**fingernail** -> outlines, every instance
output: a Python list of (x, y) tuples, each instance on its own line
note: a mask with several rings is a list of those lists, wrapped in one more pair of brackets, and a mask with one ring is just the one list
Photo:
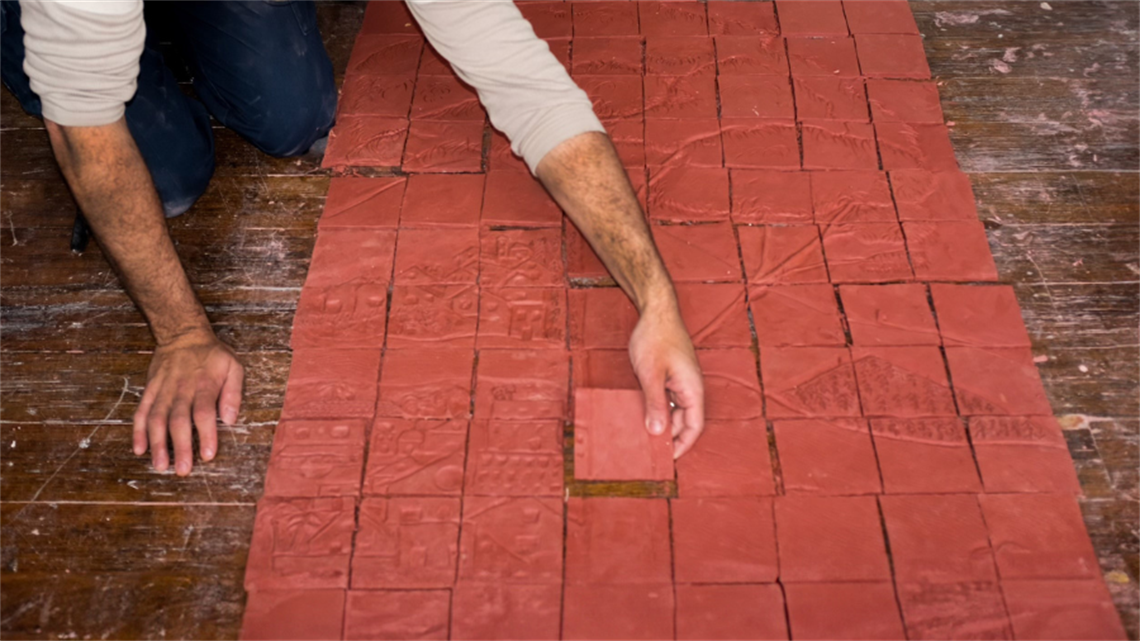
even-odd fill
[(223, 421), (228, 424), (233, 424), (236, 420), (236, 411), (232, 408), (226, 408), (224, 411)]
[(663, 433), (665, 428), (664, 422), (658, 419), (651, 419), (648, 423), (648, 428), (651, 434), (655, 435), (659, 435)]
[(201, 454), (203, 459), (209, 461), (214, 457), (215, 453), (213, 449), (207, 448), (202, 450)]
[(178, 463), (176, 466), (176, 472), (180, 475), (184, 475), (189, 473), (189, 468), (190, 468), (189, 464), (185, 463)]

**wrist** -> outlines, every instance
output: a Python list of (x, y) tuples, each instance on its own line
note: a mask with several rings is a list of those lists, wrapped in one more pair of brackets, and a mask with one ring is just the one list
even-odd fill
[(640, 292), (634, 301), (640, 316), (652, 315), (660, 317), (674, 315), (679, 316), (679, 305), (673, 285), (666, 278), (664, 282), (654, 287), (649, 288), (644, 292)]
[(206, 344), (216, 342), (218, 339), (207, 321), (206, 323), (196, 323), (174, 330), (154, 332), (158, 348), (172, 348)]

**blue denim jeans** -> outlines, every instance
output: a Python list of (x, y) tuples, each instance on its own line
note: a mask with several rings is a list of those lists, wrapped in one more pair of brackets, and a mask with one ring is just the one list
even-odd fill
[[(149, 169), (168, 216), (178, 215), (190, 207), (206, 188), (215, 168), (214, 147), (210, 115), (266, 153), (281, 157), (302, 154), (327, 133), (333, 124), (337, 95), (332, 66), (317, 27), (315, 4), (311, 1), (208, 1), (147, 2), (148, 43), (141, 57), (137, 92), (126, 107), (126, 122)], [(27, 113), (41, 117), (41, 104), (23, 70), (24, 50), (19, 3), (15, 0), (0, 1), (0, 68), (4, 85), (16, 96)], [(157, 21), (161, 21), (162, 31), (173, 38), (190, 67), (197, 100), (185, 95), (157, 48)]]

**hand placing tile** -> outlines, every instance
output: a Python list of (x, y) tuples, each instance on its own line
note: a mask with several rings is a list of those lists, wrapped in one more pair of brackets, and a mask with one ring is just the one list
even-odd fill
[(651, 435), (645, 425), (645, 402), (643, 394), (637, 390), (618, 390), (587, 388), (580, 388), (575, 391), (574, 404), (574, 462), (575, 478), (583, 480), (670, 480), (674, 479), (672, 437), (668, 431), (658, 435)]

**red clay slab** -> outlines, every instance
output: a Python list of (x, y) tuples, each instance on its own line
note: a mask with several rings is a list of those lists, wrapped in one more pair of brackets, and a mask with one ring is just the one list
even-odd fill
[(1063, 581), (1002, 581), (1002, 589), (1016, 639), (1067, 639), (1112, 640), (1128, 638), (1104, 581), (1098, 578), (1093, 580)]
[(643, 117), (635, 116), (631, 118), (605, 120), (603, 124), (618, 154), (620, 160), (628, 172), (643, 172), (646, 164), (646, 154), (645, 123)]
[(547, 418), (564, 418), (566, 414), (569, 380), (569, 361), (567, 353), (561, 350), (481, 350), (476, 381), (475, 404), (475, 417), (505, 420), (523, 420)]
[(331, 588), (344, 588), (348, 587), (349, 565), (354, 526), (354, 499), (345, 497), (320, 498), (265, 498), (259, 502), (246, 569), (244, 585), (247, 591)]
[(352, 641), (383, 640), (447, 640), (450, 605), (450, 594), (447, 590), (407, 591), (384, 590), (380, 591), (349, 590), (344, 619), (344, 638)]
[(658, 118), (717, 118), (717, 100), (715, 79), (712, 75), (694, 76), (674, 76), (652, 75), (644, 77), (644, 112), (647, 119)]
[(997, 273), (982, 221), (968, 221), (904, 222), (903, 227), (916, 277), (927, 281), (997, 281)]
[(531, 24), (537, 36), (541, 38), (568, 38), (572, 36), (573, 32), (571, 9), (566, 3), (559, 1), (542, 1), (538, 2), (523, 2), (518, 7), (523, 15)]
[(865, 421), (852, 419), (774, 421), (774, 429), (785, 492), (789, 494), (803, 493), (833, 495), (876, 494), (882, 492), (875, 453), (870, 434)]
[[(760, 36), (752, 34), (743, 35), (718, 35), (715, 39), (718, 75), (724, 76), (742, 74), (779, 75), (789, 75), (788, 61), (783, 39), (774, 35)], [(763, 7), (768, 3), (758, 3), (734, 5), (717, 1), (716, 6)]]
[(479, 172), (482, 167), (482, 150), (483, 124), (481, 120), (448, 121), (438, 120), (412, 120), (403, 156), (402, 169), (408, 172)]
[[(724, 640), (735, 639), (776, 640), (789, 639), (784, 610), (784, 598), (780, 587), (774, 584), (759, 585), (676, 585), (677, 639), (690, 640)], [(722, 3), (712, 3), (710, 7)]]
[(908, 638), (922, 640), (991, 639), (1011, 639), (1012, 635), (999, 587), (995, 583), (977, 582), (961, 583), (902, 583), (897, 586)]
[(1080, 487), (1066, 442), (1056, 419), (1050, 416), (1033, 417), (976, 417), (969, 420), (969, 431), (977, 462), (987, 492), (1037, 492), (1080, 493)]
[(997, 577), (985, 523), (975, 495), (969, 494), (942, 494), (937, 496), (921, 495), (883, 496), (880, 500), (884, 520), (891, 547), (891, 554), (896, 580), (903, 582), (932, 582), (936, 583), (982, 581), (995, 581)]
[(570, 314), (570, 345), (575, 348), (597, 349), (602, 348), (626, 348), (632, 331), (638, 320), (638, 312), (621, 289), (608, 287), (606, 288), (572, 289), (568, 291)]
[(722, 350), (698, 350), (697, 355), (704, 377), (705, 405), (705, 420), (740, 420), (761, 418), (763, 405), (760, 383), (757, 376), (756, 357), (750, 349), (739, 348)]
[(646, 74), (653, 75), (679, 76), (692, 75), (716, 75), (716, 59), (713, 39), (706, 36), (683, 36), (681, 37), (647, 37), (645, 52)]
[(648, 212), (652, 219), (681, 222), (728, 220), (730, 211), (728, 173), (727, 169), (706, 167), (679, 166), (652, 168), (650, 172)]
[(890, 582), (860, 583), (791, 583), (784, 585), (791, 631), (795, 639), (816, 640), (867, 639), (890, 640), (906, 638), (893, 586)]
[(567, 310), (566, 290), (560, 287), (502, 287), (481, 289), (477, 345), (480, 349), (489, 348), (514, 348), (518, 349), (547, 348), (566, 348)]
[(362, 501), (352, 563), (352, 588), (417, 588), (450, 587), (455, 579), (460, 513), (460, 498), (414, 497), (368, 498)]
[(842, 348), (814, 347), (765, 348), (760, 359), (762, 378), (766, 387), (767, 413), (768, 418), (827, 417), (857, 417), (860, 413), (854, 373), (847, 350)]
[(524, 498), (464, 497), (464, 503), (459, 582), (494, 583), (559, 584), (563, 574), (563, 508), (561, 498)]
[(467, 480), (464, 490), (465, 496), (562, 496), (563, 486), (562, 421), (557, 419), (537, 420), (477, 420), (472, 423), (468, 448), (470, 453), (466, 473)]
[(569, 640), (606, 640), (615, 639), (648, 641), (674, 638), (674, 601), (672, 584), (664, 583), (654, 585), (636, 584), (620, 585), (566, 586), (564, 593), (562, 638)]
[(328, 195), (319, 223), (320, 230), (340, 228), (393, 228), (398, 225), (401, 205), (407, 179), (402, 177), (374, 178), (338, 177), (330, 179)]
[(478, 288), (473, 285), (432, 285), (400, 286), (393, 287), (387, 344), (391, 348), (439, 347), (474, 347), (478, 306)]
[(481, 239), (480, 270), (480, 284), (485, 287), (526, 287), (561, 286), (565, 282), (562, 261), (562, 235), (559, 229), (539, 229), (535, 230), (493, 230), (484, 232)]
[(869, 222), (893, 222), (897, 220), (886, 174), (876, 171), (825, 171), (810, 173), (813, 205), (815, 222), (823, 224)]
[(672, 439), (670, 434), (653, 435), (646, 429), (644, 396), (637, 390), (582, 388), (575, 389), (574, 404), (574, 471), (576, 480), (672, 480), (674, 476)]
[(368, 495), (389, 494), (412, 495), (457, 496), (462, 491), (468, 426), (466, 420), (443, 420), (378, 418), (373, 422), (364, 479), (364, 493)]
[(978, 286), (943, 284), (932, 284), (931, 293), (938, 316), (944, 343), (949, 346), (1000, 347), (1030, 347), (1031, 343), (1021, 315), (1016, 295), (1011, 286)]
[(361, 34), (414, 35), (422, 35), (414, 18), (405, 4), (397, 3), (378, 3), (374, 5), (368, 5), (365, 11)]
[(722, 118), (761, 118), (794, 119), (796, 114), (792, 91), (789, 79), (786, 75), (763, 76), (755, 75), (729, 75), (718, 78), (718, 84)]
[(779, 547), (781, 581), (786, 583), (805, 582), (863, 581), (890, 581), (890, 571), (875, 497), (841, 497), (785, 496), (775, 500), (776, 529)]
[(884, 487), (887, 493), (925, 493), (980, 492), (981, 485), (964, 428), (959, 418), (921, 418), (917, 419), (874, 419), (870, 421)]
[(468, 417), (471, 394), (471, 384), (474, 355), (470, 349), (414, 349), (410, 350), (388, 350), (385, 355), (376, 416), (387, 417), (451, 419)]
[(1100, 578), (1101, 570), (1087, 533), (1080, 509), (1072, 494), (984, 494), (979, 498), (994, 550), (998, 568), (1003, 579), (1045, 579)]
[(382, 116), (348, 115), (339, 118), (336, 125), (330, 133), (327, 150), (322, 162), (322, 167), (362, 166), (369, 167), (395, 167), (400, 165), (409, 127), (407, 119)]
[(752, 3), (736, 4), (724, 2), (715, 2), (707, 5), (709, 32), (713, 35), (732, 35), (747, 36), (765, 32), (774, 34), (779, 31), (772, 3)]
[(904, 169), (923, 169), (931, 171), (958, 171), (958, 166), (946, 126), (938, 124), (916, 124), (892, 122), (876, 123), (875, 128), (883, 168), (889, 171)]
[(420, 77), (416, 83), (410, 114), (412, 119), (443, 121), (471, 121), (484, 122), (486, 114), (474, 89), (455, 76), (438, 75)]
[(571, 221), (567, 217), (564, 227), (564, 242), (568, 277), (572, 279), (586, 279), (597, 282), (605, 281), (610, 279), (610, 274), (600, 259)]
[(648, 1), (638, 3), (641, 34), (648, 36), (703, 36), (708, 34), (708, 28), (705, 8), (703, 4), (684, 2)]
[(363, 283), (328, 287), (306, 287), (302, 289), (297, 311), (295, 315), (290, 345), (293, 349), (314, 348), (383, 348), (386, 324), (388, 284), (384, 283)]
[(915, 35), (903, 35), (858, 34), (854, 36), (862, 75), (868, 78), (888, 78), (927, 79), (932, 77), (927, 62), (921, 36)]
[(977, 211), (969, 176), (959, 171), (931, 172), (919, 169), (902, 169), (889, 172), (900, 219), (904, 221), (961, 220), (971, 221), (977, 219)]
[(792, 37), (787, 39), (788, 61), (793, 77), (806, 76), (821, 76), (855, 78), (860, 76), (854, 41), (850, 38), (839, 37), (811, 38), (807, 37)]
[(822, 120), (802, 123), (801, 128), (804, 150), (803, 163), (804, 169), (864, 169), (877, 170), (878, 166), (873, 127), (867, 123)]
[(300, 590), (261, 590), (249, 593), (245, 606), (239, 638), (245, 641), (280, 641), (286, 639), (322, 641), (341, 638), (345, 605), (345, 591), (338, 589), (304, 589)]
[(396, 241), (396, 232), (392, 230), (353, 229), (349, 230), (328, 230), (319, 233), (305, 283), (305, 287), (327, 287), (355, 283), (385, 283), (391, 281)]
[(822, 228), (823, 245), (832, 282), (841, 283), (878, 283), (911, 279), (911, 268), (903, 235), (897, 223), (858, 223), (854, 224), (834, 224)]
[(813, 219), (809, 172), (791, 172), (733, 169), (730, 174), (732, 196), (731, 215), (733, 222), (739, 224), (811, 224)]
[(398, 236), (395, 266), (395, 284), (400, 285), (475, 285), (479, 276), (479, 230), (474, 227), (437, 229), (401, 229)]
[(846, 340), (833, 288), (825, 283), (804, 285), (774, 286), (754, 286), (749, 289), (750, 308), (758, 342), (761, 347), (800, 346), (845, 346)]
[(780, 32), (786, 36), (812, 36), (835, 35), (846, 36), (848, 32), (842, 3), (838, 0), (777, 0), (775, 4), (780, 24)]
[[(642, 38), (634, 36), (616, 37), (596, 37), (576, 38), (573, 42), (573, 51), (572, 72), (575, 76), (582, 75), (642, 75), (643, 69)], [(584, 5), (575, 3), (575, 11)]]
[(548, 48), (562, 66), (569, 73), (571, 65), (570, 60), (571, 38), (566, 37), (560, 38), (543, 38), (544, 42), (548, 45)]
[(818, 227), (812, 225), (785, 226), (739, 227), (738, 231), (743, 261), (749, 284), (827, 283), (828, 279)]
[(988, 349), (951, 347), (945, 350), (961, 415), (967, 416), (988, 415), (1053, 415), (1030, 350), (1022, 348), (992, 348)]
[(676, 583), (766, 583), (775, 581), (778, 571), (776, 537), (772, 513), (772, 498), (684, 498), (671, 500), (672, 512), (674, 556), (674, 575)]
[(451, 639), (460, 640), (557, 640), (559, 636), (559, 623), (561, 611), (561, 585), (506, 585), (467, 583), (459, 583), (452, 591)]
[(919, 34), (918, 29), (908, 4), (905, 0), (845, 0), (843, 4), (849, 28), (853, 34), (877, 33), (882, 34)]
[(867, 88), (873, 119), (877, 122), (899, 122), (943, 124), (944, 120), (937, 86), (932, 82), (921, 82), (894, 80), (878, 80), (872, 79), (867, 81)]
[(488, 171), (500, 172), (505, 171), (523, 172), (529, 174), (529, 169), (521, 157), (513, 152), (510, 141), (500, 132), (492, 128), (491, 142), (488, 157)]
[(590, 2), (572, 2), (572, 9), (574, 32), (580, 35), (599, 36), (631, 36), (639, 34), (638, 8), (635, 3), (602, 0)]
[(282, 421), (275, 428), (273, 446), (265, 482), (265, 495), (288, 497), (352, 496), (360, 494), (360, 479), (363, 466), (366, 422), (358, 420)]
[(732, 226), (727, 221), (700, 225), (654, 225), (651, 229), (658, 249), (674, 282), (740, 282), (743, 277)]
[(478, 226), (483, 195), (485, 177), (480, 174), (463, 174), (449, 175), (423, 174), (409, 176), (403, 202), (400, 222), (402, 227), (446, 228), (451, 227), (473, 227)]
[(839, 289), (853, 344), (857, 346), (908, 345), (940, 345), (939, 333), (927, 299), (926, 288), (920, 284), (886, 284), (882, 285), (842, 285)]
[(867, 99), (862, 80), (857, 78), (835, 78), (823, 76), (797, 76), (794, 80), (796, 112), (800, 120), (835, 120), (865, 122), (869, 120)]
[(603, 119), (632, 119), (641, 118), (644, 111), (644, 98), (641, 77), (636, 75), (591, 75), (576, 73), (574, 79), (580, 88), (584, 90), (591, 99), (596, 115)]
[(706, 421), (706, 427), (699, 442), (684, 456), (676, 461), (678, 493), (682, 498), (751, 496), (769, 496), (775, 494), (767, 434), (764, 422), (759, 420), (731, 421)]
[(790, 119), (782, 120), (745, 118), (727, 118), (722, 121), (722, 134), (726, 167), (744, 169), (771, 169), (798, 170), (801, 166), (798, 136), (795, 123)]
[(565, 585), (668, 584), (672, 579), (668, 501), (656, 499), (596, 497), (597, 498), (569, 498), (567, 510)]
[(381, 353), (378, 349), (335, 350), (314, 348), (294, 350), (282, 414), (283, 418), (368, 418), (372, 416), (376, 398), (376, 383), (378, 379)]
[(645, 123), (644, 146), (645, 161), (649, 166), (670, 165), (682, 165), (717, 167), (723, 166), (723, 153), (721, 143), (721, 133), (719, 121), (713, 118), (678, 120), (650, 120)]
[(422, 52), (418, 74), (420, 76), (443, 75), (455, 75), (451, 66), (434, 48), (429, 42), (424, 47)]
[(700, 283), (678, 283), (676, 287), (681, 314), (695, 347), (703, 348), (747, 347), (752, 343), (744, 285), (737, 283), (709, 284)]
[(852, 352), (864, 416), (903, 418), (953, 416), (957, 414), (940, 349), (934, 346), (878, 347), (854, 346)]
[(494, 171), (487, 174), (481, 221), (484, 225), (497, 226), (540, 227), (557, 227), (561, 225), (562, 217), (561, 211), (542, 185), (530, 175), (507, 171)]
[(361, 34), (356, 40), (347, 68), (347, 75), (383, 75), (388, 74), (399, 75), (416, 73), (424, 43), (423, 38), (415, 35), (381, 35)]
[(634, 373), (627, 349), (583, 349), (572, 352), (573, 379), (576, 387), (611, 389), (626, 389), (635, 390), (640, 389), (640, 385)]

